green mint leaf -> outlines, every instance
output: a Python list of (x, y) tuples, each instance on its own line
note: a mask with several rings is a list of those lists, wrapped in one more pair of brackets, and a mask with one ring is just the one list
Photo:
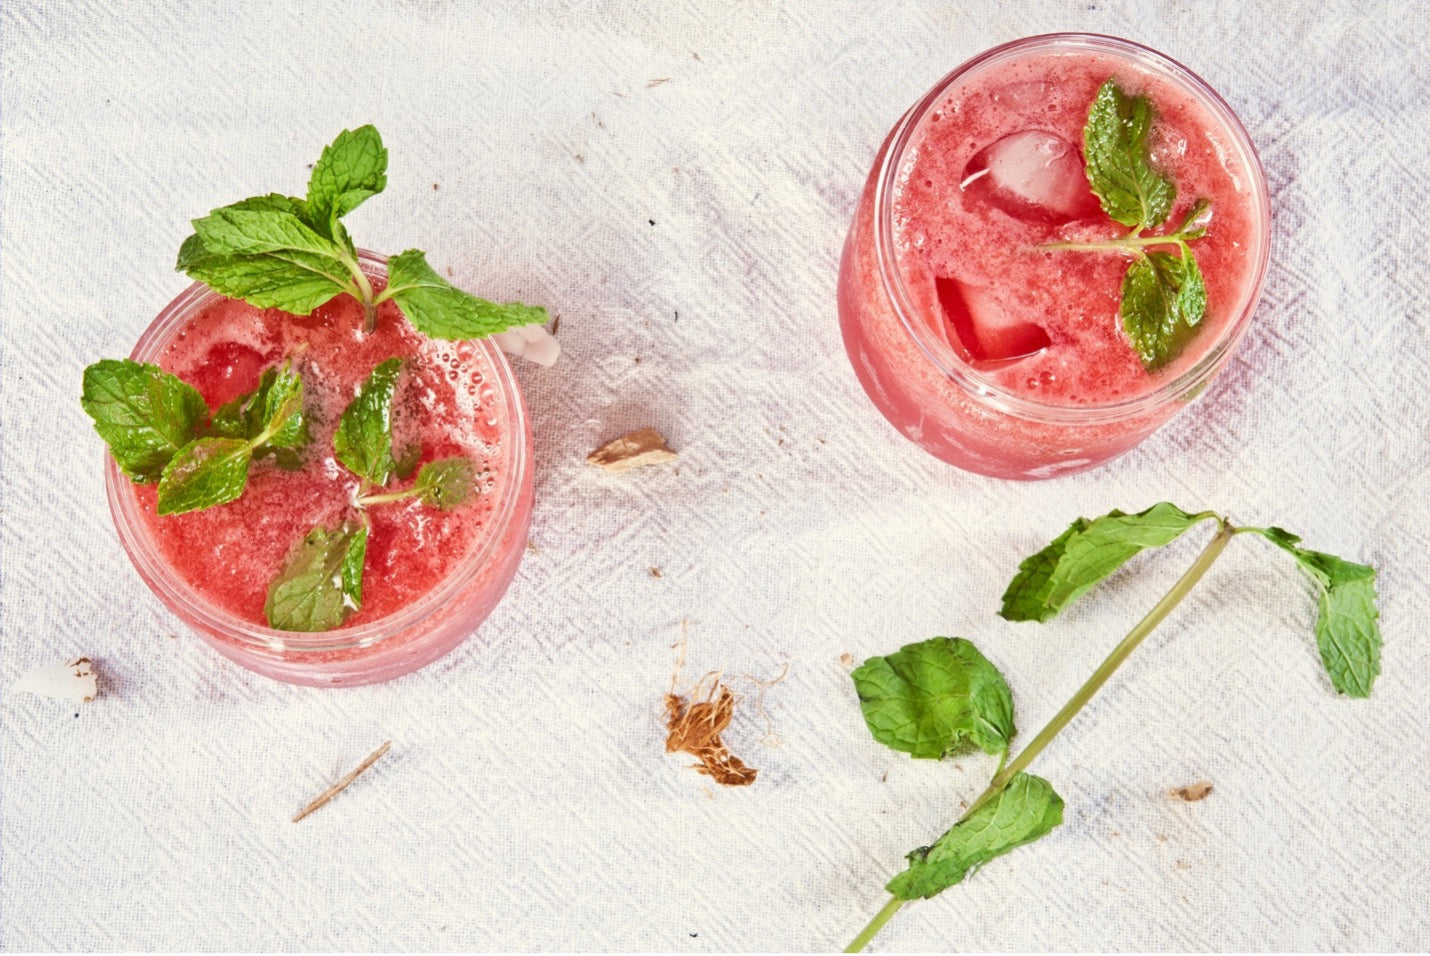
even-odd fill
[(1278, 527), (1242, 529), (1260, 534), (1295, 557), (1299, 564), (1319, 585), (1318, 610), (1315, 631), (1320, 658), (1334, 689), (1352, 698), (1368, 698), (1379, 674), (1382, 639), (1379, 629), (1374, 567), (1350, 562), (1329, 554), (1299, 547), (1299, 538)]
[(193, 221), (195, 232), (206, 251), (216, 255), (246, 256), (288, 252), (296, 252), (337, 258), (343, 251), (332, 240), (319, 234), (295, 213), (271, 208), (256, 208), (247, 202), (215, 210), (207, 216)]
[(432, 461), (424, 465), (418, 473), (414, 487), (423, 503), (441, 510), (453, 510), (469, 500), (476, 493), (475, 468), (471, 460), (463, 457), (454, 457)]
[(243, 300), (260, 308), (276, 308), (298, 315), (306, 315), (343, 292), (352, 292), (349, 276), (339, 261), (325, 255), (290, 251), (251, 255), (216, 253), (207, 248), (199, 235), (192, 235), (182, 245), (176, 266), (177, 270), (206, 285), (222, 295)]
[(245, 489), (253, 445), (243, 440), (224, 438), (201, 438), (190, 443), (178, 452), (164, 469), (158, 485), (157, 513), (163, 515), (184, 513), (226, 503), (237, 499)]
[(547, 321), (547, 310), (518, 303), (498, 304), (479, 298), (454, 287), (432, 269), (420, 250), (408, 250), (388, 260), (388, 285), (383, 295), (392, 298), (415, 328), (431, 338), (454, 340), (476, 339), (515, 327)]
[(940, 758), (971, 743), (990, 754), (1005, 754), (1015, 732), (1011, 694), (1000, 672), (967, 639), (938, 637), (910, 645), (888, 656), (871, 658), (851, 673), (870, 734), (890, 748), (921, 758)]
[(1001, 616), (1012, 621), (1045, 621), (1118, 569), (1125, 562), (1143, 550), (1168, 544), (1198, 522), (1214, 516), (1209, 513), (1190, 514), (1164, 501), (1138, 514), (1127, 514), (1119, 510), (1091, 520), (1081, 518), (1043, 550), (1023, 561), (1017, 574), (1004, 593)]
[(391, 407), (402, 365), (401, 359), (391, 358), (378, 365), (360, 388), (357, 396), (342, 414), (334, 439), (334, 447), (338, 460), (352, 472), (378, 486), (386, 485), (397, 465), (392, 452)]
[(372, 196), (379, 194), (385, 189), (388, 154), (376, 129), (370, 124), (354, 130), (344, 130), (322, 153), (311, 174), (308, 186), (305, 219), (317, 232), (346, 243), (345, 234), (338, 232), (338, 220)]
[(282, 630), (309, 632), (330, 630), (340, 625), (362, 605), (362, 573), (368, 535), (366, 526), (348, 522), (338, 529), (314, 528), (297, 547), (280, 574), (270, 585), (265, 607), (265, 615), (271, 627)]
[(301, 377), (287, 365), (281, 367), (264, 370), (257, 388), (221, 406), (209, 423), (208, 431), (211, 436), (250, 440), (259, 439), (267, 431), (273, 432), (262, 439), (258, 453), (303, 447), (309, 440), (306, 421), (303, 414), (303, 387)]
[(1150, 228), (1161, 224), (1170, 213), (1176, 195), (1175, 186), (1152, 167), (1147, 143), (1156, 115), (1147, 97), (1125, 95), (1113, 79), (1108, 79), (1100, 88), (1092, 103), (1084, 130), (1084, 154), (1086, 158), (1086, 175), (1092, 191), (1097, 195), (1106, 214), (1115, 220), (1136, 229)]
[(81, 404), (122, 471), (136, 482), (151, 483), (159, 480), (165, 468), (177, 453), (192, 440), (209, 413), (207, 405), (197, 390), (156, 366), (125, 360), (102, 360), (87, 367), (83, 374)]
[(1022, 561), (1017, 574), (1003, 594), (1001, 616), (1009, 620), (1043, 622), (1056, 615), (1061, 608), (1050, 603), (1054, 580), (1054, 574), (1065, 555), (1068, 541), (1088, 528), (1089, 519), (1077, 518), (1071, 526), (1042, 550)]
[(1180, 353), (1191, 339), (1205, 314), (1207, 302), (1205, 284), (1194, 255), (1184, 245), (1181, 257), (1157, 250), (1140, 255), (1131, 262), (1124, 277), (1120, 310), (1123, 326), (1145, 368), (1150, 371), (1163, 367)]
[(927, 898), (963, 881), (971, 870), (1013, 849), (1041, 838), (1062, 823), (1064, 803), (1045, 779), (1026, 773), (1018, 773), (1012, 777), (1005, 789), (945, 832), (933, 845), (908, 853), (908, 868), (890, 881), (886, 887), (891, 894), (902, 900)]
[(276, 449), (294, 449), (305, 445), (309, 439), (303, 405), (304, 395), (303, 380), (286, 363), (282, 368), (265, 372), (260, 384), (261, 404), (255, 403), (255, 409), (260, 412), (260, 431), (254, 437), (257, 452), (262, 453)]

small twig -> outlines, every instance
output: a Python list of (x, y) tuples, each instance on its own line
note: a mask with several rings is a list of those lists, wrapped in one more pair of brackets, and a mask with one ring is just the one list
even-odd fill
[(347, 787), (390, 749), (391, 740), (384, 743), (358, 766), (302, 809), (298, 814), (293, 817), (292, 822), (296, 823), (322, 806)]

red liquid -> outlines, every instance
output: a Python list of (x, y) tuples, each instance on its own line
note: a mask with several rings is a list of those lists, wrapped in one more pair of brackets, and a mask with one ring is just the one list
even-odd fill
[[(895, 426), (936, 455), (964, 468), (996, 476), (1032, 478), (1086, 469), (1130, 448), (1175, 413), (1220, 362), (1245, 326), (1264, 271), (1268, 224), (1264, 186), (1255, 156), (1195, 80), (1114, 41), (1037, 38), (992, 54), (931, 95), (887, 142), (860, 203), (845, 251), (840, 284), (841, 325), (853, 365), (870, 396)], [(1149, 96), (1158, 114), (1152, 142), (1153, 163), (1176, 183), (1177, 201), (1162, 231), (1176, 228), (1197, 198), (1210, 199), (1213, 216), (1208, 235), (1191, 243), (1207, 285), (1208, 313), (1183, 355), (1161, 370), (1146, 372), (1120, 325), (1120, 289), (1130, 257), (1116, 252), (1050, 251), (1038, 247), (1049, 242), (1107, 240), (1128, 232), (1101, 211), (1082, 170), (1082, 130), (1098, 87), (1111, 76), (1126, 93)]]
[[(248, 667), (281, 679), (307, 683), (346, 684), (388, 679), (435, 659), (472, 632), (505, 592), (525, 545), (531, 506), (531, 474), (524, 414), (504, 360), (490, 344), (429, 341), (415, 332), (391, 302), (380, 307), (377, 331), (364, 335), (362, 306), (343, 295), (304, 318), (210, 295), (180, 313), (158, 340), (141, 342), (135, 358), (156, 364), (194, 385), (213, 408), (255, 388), (263, 370), (290, 360), (303, 379), (310, 438), (299, 471), (283, 470), (271, 458), (254, 460), (243, 497), (231, 503), (181, 515), (156, 515), (156, 486), (117, 481), (111, 464), (111, 498), (125, 543), (141, 573), (166, 603), (222, 652)], [(394, 450), (420, 446), (420, 462), (461, 455), (477, 466), (479, 495), (447, 513), (412, 500), (372, 505), (361, 609), (337, 629), (312, 636), (268, 630), (263, 610), (269, 584), (282, 569), (295, 545), (315, 526), (336, 527), (351, 515), (360, 480), (335, 460), (332, 439), (340, 415), (375, 366), (392, 356), (407, 360), (393, 403)], [(408, 487), (410, 479), (393, 479), (387, 491)], [(417, 614), (425, 599), (437, 605)]]

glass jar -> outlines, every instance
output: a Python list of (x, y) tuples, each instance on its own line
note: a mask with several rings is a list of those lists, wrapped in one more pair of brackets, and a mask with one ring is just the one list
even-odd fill
[[(533, 461), (529, 420), (517, 383), (505, 356), (489, 339), (463, 345), (460, 367), (454, 358), (442, 374), (459, 374), (482, 384), (480, 406), (489, 432), (498, 436), (485, 467), (481, 523), (462, 557), (424, 594), (382, 616), (325, 632), (305, 633), (277, 630), (234, 613), (181, 574), (155, 538), (154, 523), (184, 516), (155, 517), (151, 487), (135, 486), (107, 454), (105, 469), (106, 492), (120, 541), (142, 579), (173, 613), (219, 653), (250, 670), (282, 681), (317, 686), (345, 686), (380, 682), (399, 677), (436, 660), (470, 637), (506, 593), (525, 550), (533, 506)], [(197, 282), (166, 307), (142, 335), (131, 356), (135, 362), (157, 364), (198, 314), (228, 300)], [(380, 286), (386, 280), (385, 258), (362, 251), (361, 267)], [(390, 310), (388, 321), (400, 321), (392, 305)]]
[[(1021, 39), (986, 51), (944, 77), (906, 113), (888, 134), (863, 191), (843, 252), (838, 291), (842, 337), (857, 376), (873, 403), (899, 431), (936, 456), (967, 471), (1016, 480), (1046, 478), (1089, 469), (1133, 448), (1201, 393), (1243, 339), (1260, 294), (1269, 256), (1271, 211), (1262, 167), (1247, 133), (1226, 103), (1190, 70), (1151, 49), (1117, 38), (1082, 34), (1056, 34)], [(1130, 92), (1146, 91), (1158, 116), (1151, 143), (1154, 165), (1170, 174), (1180, 195), (1165, 228), (1174, 228), (1193, 197), (1182, 181), (1194, 165), (1210, 188), (1211, 220), (1207, 235), (1190, 243), (1207, 281), (1208, 317), (1174, 362), (1154, 372), (1120, 368), (1137, 357), (1129, 344), (1079, 356), (1081, 336), (1099, 322), (1119, 333), (1118, 292), (1131, 253), (1045, 251), (1046, 241), (1127, 232), (1104, 214), (1082, 180), (1091, 207), (1053, 213), (995, 185), (973, 184), (989, 170), (992, 143), (1066, 143), (1081, 171), (1081, 130), (1098, 84), (1111, 74)], [(1031, 330), (1042, 348), (1028, 357), (977, 357), (950, 311), (975, 312), (968, 301), (984, 309), (995, 332)], [(1064, 314), (1078, 287), (1062, 270), (1097, 270), (1097, 290), (1073, 304), (1082, 314)], [(949, 289), (968, 291), (967, 301), (949, 302)], [(973, 262), (983, 248), (993, 250), (986, 261)], [(1164, 118), (1172, 133), (1159, 139)], [(1029, 161), (1014, 154), (1008, 167)], [(1056, 197), (1056, 187), (1034, 186)]]

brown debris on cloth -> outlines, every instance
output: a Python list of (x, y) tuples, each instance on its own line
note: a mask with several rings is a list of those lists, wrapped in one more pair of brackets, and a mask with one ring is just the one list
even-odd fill
[(600, 447), (587, 456), (587, 462), (613, 473), (619, 473), (643, 466), (657, 464), (674, 460), (678, 454), (667, 446), (665, 438), (654, 428), (643, 428), (628, 433)]
[[(743, 786), (753, 783), (759, 772), (731, 753), (721, 736), (731, 724), (736, 704), (740, 701), (723, 680), (721, 671), (713, 671), (704, 675), (687, 695), (677, 693), (679, 674), (685, 663), (687, 622), (682, 622), (678, 657), (669, 689), (664, 698), (667, 730), (666, 749), (668, 753), (684, 752), (697, 757), (700, 762), (692, 765), (699, 773), (712, 777), (717, 783), (727, 786)], [(766, 689), (782, 681), (788, 672), (788, 662), (780, 674), (771, 680), (762, 680), (746, 675), (741, 676), (759, 687), (754, 706), (767, 725), (764, 741), (778, 743), (778, 738), (763, 707), (763, 696)]]
[(1194, 802), (1202, 800), (1212, 792), (1213, 787), (1211, 783), (1206, 781), (1202, 781), (1170, 791), (1171, 795), (1178, 797), (1187, 802)]
[(697, 771), (712, 777), (717, 783), (728, 786), (741, 786), (753, 783), (758, 772), (730, 752), (720, 736), (732, 721), (735, 699), (733, 693), (717, 679), (711, 685), (707, 698), (687, 705), (685, 698), (670, 692), (665, 697), (668, 733), (666, 743), (667, 752), (685, 752), (697, 757), (701, 763), (694, 765)]
[(380, 758), (388, 752), (391, 747), (391, 740), (384, 743), (358, 766), (308, 804), (292, 818), (292, 823), (297, 823), (330, 801), (339, 793), (345, 789)]

